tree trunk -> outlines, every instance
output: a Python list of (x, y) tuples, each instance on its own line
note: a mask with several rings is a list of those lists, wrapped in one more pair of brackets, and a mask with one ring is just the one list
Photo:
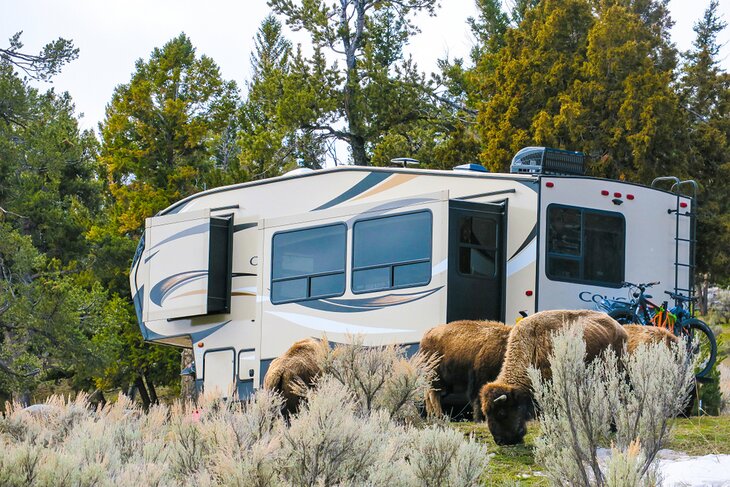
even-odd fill
[(707, 273), (702, 273), (699, 285), (700, 289), (699, 298), (700, 315), (707, 315), (708, 311), (708, 304), (709, 282), (709, 277)]
[(135, 386), (139, 392), (143, 405), (145, 411), (149, 410), (151, 404), (149, 395), (145, 386), (142, 376), (141, 375), (136, 377), (135, 382)]
[(352, 152), (353, 160), (354, 164), (360, 166), (366, 166), (371, 165), (367, 155), (365, 148), (365, 142), (363, 138), (357, 135), (353, 135), (350, 140), (350, 144)]
[(144, 378), (149, 395), (151, 404), (155, 405), (159, 404), (159, 402), (155, 387), (152, 380), (149, 375), (149, 373), (145, 373)]
[[(195, 402), (197, 399), (197, 391), (195, 383), (195, 375), (183, 375), (181, 378), (181, 399), (186, 402), (188, 401)], [(181, 356), (181, 370), (182, 370), (191, 365), (194, 361), (194, 355), (192, 349), (183, 349)]]

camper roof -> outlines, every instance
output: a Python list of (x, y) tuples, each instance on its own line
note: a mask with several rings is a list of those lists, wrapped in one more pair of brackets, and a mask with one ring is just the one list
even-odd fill
[(325, 174), (344, 171), (349, 172), (353, 171), (370, 172), (429, 174), (447, 177), (459, 177), (514, 180), (535, 181), (539, 175), (533, 174), (494, 173), (477, 171), (461, 171), (426, 169), (417, 169), (390, 167), (379, 167), (344, 165), (335, 167), (303, 172), (295, 170), (280, 176), (219, 187), (197, 193), (179, 201), (158, 213), (158, 215), (166, 214), (178, 207), (185, 204), (194, 199), (207, 195), (249, 187), (274, 183), (295, 178), (304, 178), (315, 177)]

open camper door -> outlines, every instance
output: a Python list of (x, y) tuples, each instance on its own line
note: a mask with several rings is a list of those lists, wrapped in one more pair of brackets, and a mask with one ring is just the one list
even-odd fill
[(146, 219), (145, 237), (146, 247), (145, 256), (146, 270), (144, 285), (148, 292), (144, 295), (143, 321), (168, 320), (195, 316), (228, 313), (230, 309), (233, 225), (231, 216), (211, 216), (209, 209), (196, 212), (161, 216)]
[(449, 238), (447, 322), (465, 319), (478, 320), (504, 320), (503, 300), (506, 232), (505, 226), (506, 201), (499, 203), (477, 203), (462, 201), (449, 201)]

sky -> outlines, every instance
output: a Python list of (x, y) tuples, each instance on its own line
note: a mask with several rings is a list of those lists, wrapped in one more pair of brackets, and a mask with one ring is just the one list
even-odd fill
[[(198, 53), (212, 57), (220, 67), (223, 77), (245, 86), (250, 70), (249, 56), (253, 46), (253, 39), (261, 22), (270, 11), (264, 0), (209, 0), (205, 2), (184, 0), (0, 0), (0, 46), (6, 47), (10, 36), (21, 29), (25, 52), (36, 53), (48, 42), (59, 37), (71, 39), (80, 50), (79, 58), (68, 65), (53, 80), (52, 84), (42, 83), (41, 88), (68, 91), (76, 104), (77, 114), (84, 114), (79, 123), (83, 129), (96, 129), (99, 122), (103, 120), (105, 107), (117, 85), (129, 82), (137, 58), (148, 59), (152, 50), (183, 32), (189, 36)], [(422, 32), (411, 38), (407, 50), (413, 56), (421, 70), (427, 73), (434, 71), (436, 59), (447, 57), (467, 57), (473, 42), (466, 20), (475, 14), (474, 0), (442, 0), (436, 18), (420, 14), (416, 21)], [(675, 25), (672, 31), (672, 39), (681, 51), (689, 49), (694, 38), (692, 27), (709, 4), (709, 0), (670, 0), (670, 8)], [(724, 44), (720, 54), (723, 69), (730, 70), (730, 27), (720, 35), (719, 41)], [(730, 22), (730, 0), (720, 0), (720, 12), (726, 22)], [(307, 37), (301, 33), (288, 33), (294, 43), (307, 44)]]

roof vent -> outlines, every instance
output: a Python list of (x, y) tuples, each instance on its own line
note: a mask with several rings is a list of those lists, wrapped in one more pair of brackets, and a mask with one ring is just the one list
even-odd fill
[(394, 158), (390, 161), (393, 165), (403, 167), (407, 167), (407, 165), (419, 165), (419, 161), (413, 158), (403, 157), (399, 158)]
[(310, 168), (304, 167), (300, 167), (295, 169), (294, 169), (285, 173), (284, 175), (287, 176), (299, 176), (307, 174), (314, 172), (314, 170)]
[(510, 169), (510, 173), (541, 174), (568, 175), (585, 175), (585, 155), (581, 152), (569, 151), (544, 147), (527, 147), (520, 150), (513, 158)]
[(465, 164), (453, 167), (453, 171), (465, 171), (480, 172), (485, 173), (489, 172), (485, 167), (480, 164), (472, 163), (468, 163), (470, 164)]

